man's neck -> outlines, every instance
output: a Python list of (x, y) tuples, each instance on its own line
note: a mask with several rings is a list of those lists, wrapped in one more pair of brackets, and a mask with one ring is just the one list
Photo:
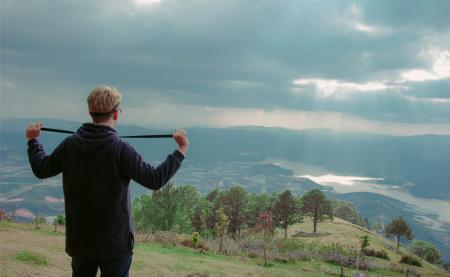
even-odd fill
[(115, 127), (115, 122), (112, 120), (107, 120), (109, 121), (101, 122), (92, 122), (95, 124), (100, 125), (104, 125), (110, 127), (114, 129)]

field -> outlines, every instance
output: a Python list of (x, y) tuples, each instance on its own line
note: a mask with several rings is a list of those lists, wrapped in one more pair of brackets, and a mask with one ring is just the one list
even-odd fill
[[(131, 276), (339, 276), (340, 267), (325, 262), (315, 261), (300, 261), (287, 263), (271, 261), (270, 266), (265, 267), (261, 259), (242, 256), (232, 256), (218, 255), (209, 251), (202, 253), (195, 249), (179, 247), (164, 247), (158, 244), (136, 242), (131, 270)], [(70, 259), (64, 251), (64, 231), (53, 232), (53, 226), (43, 225), (38, 231), (30, 224), (0, 222), (0, 272), (2, 276), (71, 276)], [(389, 270), (388, 266), (399, 259), (399, 255), (392, 250), (393, 243), (379, 236), (364, 229), (341, 220), (335, 220), (331, 222), (319, 224), (319, 232), (323, 232), (323, 235), (317, 238), (300, 238), (306, 241), (320, 240), (323, 244), (339, 242), (350, 247), (356, 245), (360, 235), (366, 233), (370, 235), (371, 247), (387, 250), (392, 261), (386, 261), (379, 259), (373, 259), (373, 262), (382, 265), (386, 265), (386, 269), (364, 272), (365, 276), (404, 276), (404, 274)], [(422, 276), (447, 276), (444, 272), (424, 261), (422, 268), (407, 266), (420, 272)], [(293, 235), (296, 231), (308, 232), (312, 227), (309, 222), (294, 225), (288, 232)], [(353, 269), (344, 268), (345, 276), (351, 276), (357, 271)]]

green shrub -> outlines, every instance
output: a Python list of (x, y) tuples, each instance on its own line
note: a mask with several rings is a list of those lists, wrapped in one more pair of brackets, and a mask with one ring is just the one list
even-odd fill
[(64, 215), (60, 214), (58, 214), (54, 219), (54, 220), (53, 224), (60, 225), (61, 225), (61, 226), (66, 224), (66, 219)]
[(154, 234), (148, 236), (148, 241), (151, 242), (159, 244), (164, 247), (172, 247), (182, 245), (182, 241), (187, 240), (185, 239), (190, 240), (187, 235), (183, 234), (179, 234), (175, 232), (159, 231)]
[(362, 252), (364, 252), (366, 248), (370, 245), (369, 241), (369, 237), (368, 235), (364, 235), (360, 237), (361, 251)]
[(400, 273), (406, 276), (421, 276), (419, 272), (413, 268), (407, 267), (404, 266), (396, 263), (391, 263), (388, 269), (393, 272)]
[(375, 257), (383, 259), (390, 260), (389, 256), (388, 255), (387, 251), (383, 250), (384, 249), (380, 250), (371, 249), (367, 248), (366, 250), (365, 248), (363, 253), (367, 256)]
[(193, 232), (192, 235), (192, 241), (193, 245), (197, 245), (200, 241), (200, 236), (199, 232)]
[(316, 248), (317, 253), (321, 255), (337, 254), (344, 255), (350, 255), (351, 253), (350, 254), (351, 251), (344, 246), (338, 243), (332, 243), (331, 245), (323, 244), (319, 244)]
[(429, 262), (433, 264), (440, 264), (441, 254), (437, 248), (431, 244), (425, 241), (418, 240), (414, 240), (409, 246), (409, 250), (416, 255)]
[(281, 239), (276, 241), (274, 246), (279, 252), (284, 253), (292, 251), (295, 251), (300, 249), (304, 249), (306, 246), (304, 242), (296, 238), (292, 238), (290, 239)]
[(31, 263), (39, 265), (44, 265), (44, 266), (48, 265), (48, 262), (46, 257), (45, 256), (38, 253), (33, 252), (25, 250), (22, 250), (17, 253), (15, 257), (19, 260), (25, 262)]
[(417, 258), (413, 256), (408, 255), (404, 255), (400, 258), (402, 259), (398, 262), (402, 263), (417, 266), (421, 267), (422, 266), (420, 260)]

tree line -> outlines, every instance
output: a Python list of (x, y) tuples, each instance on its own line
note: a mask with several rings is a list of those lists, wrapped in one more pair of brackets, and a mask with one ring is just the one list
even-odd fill
[(367, 220), (363, 220), (350, 203), (328, 199), (319, 189), (309, 191), (305, 194), (296, 196), (292, 194), (290, 190), (286, 190), (280, 193), (250, 193), (240, 186), (233, 186), (226, 190), (215, 189), (203, 196), (192, 186), (175, 186), (169, 183), (160, 190), (147, 194), (142, 195), (134, 200), (132, 205), (133, 219), (137, 229), (144, 232), (167, 231), (174, 231), (184, 233), (198, 232), (204, 236), (216, 236), (218, 222), (226, 216), (226, 233), (235, 238), (240, 235), (243, 230), (255, 229), (258, 218), (262, 213), (268, 213), (275, 226), (282, 229), (286, 238), (288, 227), (295, 223), (300, 222), (307, 217), (312, 220), (313, 226), (312, 232), (316, 233), (319, 223), (326, 219), (331, 219), (336, 216), (366, 227)]
[[(275, 226), (283, 230), (283, 237), (288, 238), (288, 228), (295, 223), (311, 220), (313, 224), (312, 233), (316, 233), (321, 222), (327, 219), (340, 218), (364, 227), (370, 228), (368, 220), (360, 215), (351, 203), (330, 199), (321, 191), (317, 189), (311, 190), (301, 195), (293, 195), (289, 189), (279, 193), (250, 193), (240, 186), (233, 186), (226, 190), (215, 189), (203, 196), (192, 186), (175, 186), (170, 183), (161, 189), (134, 199), (132, 203), (132, 211), (135, 227), (138, 231), (149, 233), (160, 231), (170, 231), (189, 234), (194, 233), (199, 234), (203, 237), (213, 237), (219, 240), (219, 252), (221, 252), (224, 236), (227, 235), (234, 239), (238, 238), (243, 231), (256, 231), (260, 233), (265, 241), (273, 237)], [(398, 250), (401, 238), (411, 241), (414, 237), (412, 230), (404, 218), (399, 217), (389, 222), (384, 229), (384, 234), (395, 238)], [(412, 252), (432, 263), (439, 263), (441, 255), (435, 247), (423, 241), (414, 241), (410, 246)], [(368, 241), (364, 240), (361, 246), (363, 250)]]

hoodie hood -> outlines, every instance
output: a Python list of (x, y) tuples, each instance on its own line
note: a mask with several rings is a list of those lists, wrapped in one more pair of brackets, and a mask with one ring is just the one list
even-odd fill
[(118, 138), (116, 130), (108, 126), (91, 123), (84, 123), (77, 131), (74, 135), (74, 141), (76, 146), (83, 152), (93, 152), (101, 148), (114, 140)]

